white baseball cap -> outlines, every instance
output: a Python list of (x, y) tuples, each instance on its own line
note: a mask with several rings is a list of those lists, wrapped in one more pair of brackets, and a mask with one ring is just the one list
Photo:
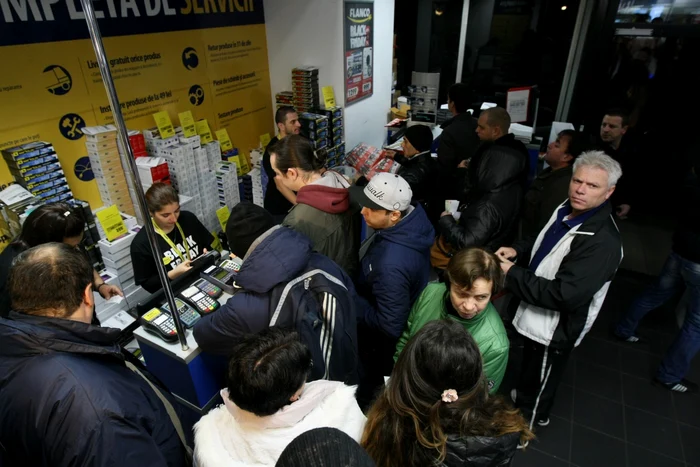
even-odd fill
[(371, 209), (383, 209), (391, 211), (405, 211), (410, 205), (412, 197), (412, 191), (408, 183), (401, 176), (394, 174), (381, 172), (374, 175), (368, 184), (364, 187), (354, 186), (350, 188), (351, 197), (360, 205)]

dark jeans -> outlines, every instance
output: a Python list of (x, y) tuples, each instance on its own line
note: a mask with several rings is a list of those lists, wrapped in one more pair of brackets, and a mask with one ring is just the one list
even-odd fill
[(548, 418), (555, 399), (557, 389), (563, 376), (572, 349), (554, 349), (524, 337), (524, 350), (522, 366), (520, 377), (517, 387), (517, 398), (515, 404), (527, 418), (531, 428), (536, 420)]
[(661, 382), (670, 384), (679, 382), (687, 373), (692, 359), (697, 353), (700, 348), (700, 264), (692, 262), (672, 252), (667, 259), (660, 275), (646, 291), (634, 301), (626, 315), (617, 326), (615, 331), (618, 336), (625, 338), (632, 336), (641, 320), (646, 314), (662, 305), (677, 293), (685, 286), (690, 294), (690, 299), (683, 326), (665, 356), (657, 373), (657, 377)]

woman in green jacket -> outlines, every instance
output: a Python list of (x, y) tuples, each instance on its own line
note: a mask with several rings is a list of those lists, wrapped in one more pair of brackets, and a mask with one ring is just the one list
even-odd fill
[(440, 319), (451, 319), (461, 324), (472, 336), (478, 345), (482, 355), (485, 375), (490, 393), (496, 393), (501, 383), (508, 363), (509, 342), (505, 328), (497, 311), (490, 301), (491, 296), (499, 291), (503, 283), (503, 276), (498, 259), (492, 254), (480, 248), (471, 248), (461, 250), (451, 258), (445, 273), (445, 283), (429, 283), (413, 306), (404, 331), (398, 342), (395, 357), (395, 362), (410, 338), (418, 332), (427, 322)]

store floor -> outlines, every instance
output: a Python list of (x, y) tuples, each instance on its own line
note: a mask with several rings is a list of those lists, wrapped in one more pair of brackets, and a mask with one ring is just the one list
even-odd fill
[[(622, 229), (626, 242), (626, 268), (619, 272), (611, 287), (603, 309), (591, 332), (573, 353), (567, 369), (566, 376), (557, 396), (550, 425), (537, 430), (537, 439), (523, 452), (519, 452), (513, 462), (513, 467), (665, 467), (700, 466), (700, 395), (676, 394), (651, 384), (651, 377), (678, 329), (674, 312), (676, 303), (670, 303), (647, 316), (638, 332), (648, 342), (635, 344), (622, 343), (611, 337), (610, 330), (636, 295), (643, 290), (660, 268), (670, 246), (670, 237), (659, 229), (633, 226)], [(514, 383), (522, 356), (517, 335), (513, 335), (509, 370), (501, 392), (507, 394)], [(695, 358), (688, 378), (700, 384), (700, 358)]]

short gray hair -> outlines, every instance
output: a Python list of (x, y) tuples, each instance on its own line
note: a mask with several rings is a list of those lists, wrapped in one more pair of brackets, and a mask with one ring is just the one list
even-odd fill
[(622, 175), (622, 170), (620, 164), (602, 151), (588, 151), (583, 153), (575, 160), (573, 167), (574, 174), (579, 167), (585, 166), (596, 167), (605, 171), (608, 175), (608, 188), (616, 185)]

